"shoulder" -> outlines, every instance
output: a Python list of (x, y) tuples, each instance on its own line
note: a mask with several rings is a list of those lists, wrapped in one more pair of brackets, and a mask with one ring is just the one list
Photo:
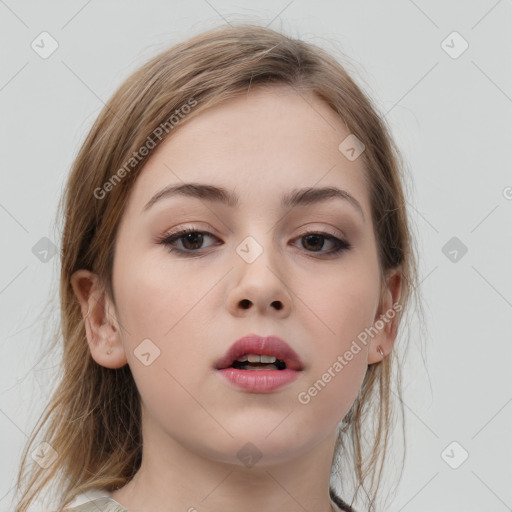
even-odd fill
[(64, 512), (97, 512), (100, 510), (103, 512), (128, 512), (125, 508), (111, 498), (104, 496), (106, 497), (97, 498), (75, 506), (69, 507), (64, 509)]
[(101, 489), (93, 488), (76, 496), (71, 502), (67, 503), (62, 512), (97, 512), (100, 510), (103, 512), (129, 512), (113, 499), (108, 491)]
[(337, 495), (332, 487), (330, 487), (329, 491), (331, 499), (342, 512), (358, 512), (355, 510), (348, 504)]

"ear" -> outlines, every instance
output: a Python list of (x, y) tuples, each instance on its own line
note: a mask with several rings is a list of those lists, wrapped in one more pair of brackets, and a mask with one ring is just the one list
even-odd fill
[(392, 351), (397, 334), (397, 319), (398, 313), (401, 309), (401, 304), (397, 304), (400, 299), (402, 283), (401, 273), (401, 269), (397, 268), (389, 272), (385, 284), (372, 328), (369, 329), (374, 334), (369, 344), (368, 361), (368, 365), (382, 361)]
[(119, 368), (127, 364), (127, 360), (122, 342), (114, 305), (101, 285), (98, 276), (89, 270), (82, 269), (75, 272), (71, 277), (71, 284), (74, 292), (80, 303), (85, 326), (87, 340), (92, 357), (99, 365), (112, 369)]

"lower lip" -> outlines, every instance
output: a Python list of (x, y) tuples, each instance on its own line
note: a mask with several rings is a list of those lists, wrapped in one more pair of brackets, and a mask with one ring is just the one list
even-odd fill
[(295, 380), (299, 375), (299, 371), (289, 369), (279, 370), (242, 370), (229, 367), (218, 371), (222, 376), (232, 384), (237, 387), (253, 393), (269, 393), (278, 389)]

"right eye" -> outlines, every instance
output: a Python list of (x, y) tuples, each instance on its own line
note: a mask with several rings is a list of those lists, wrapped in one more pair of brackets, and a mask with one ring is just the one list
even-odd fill
[[(206, 237), (217, 238), (210, 233), (191, 228), (187, 228), (166, 236), (158, 242), (165, 246), (166, 246), (169, 252), (176, 252), (180, 254), (186, 254), (197, 253), (201, 247)], [(183, 249), (175, 247), (176, 242), (180, 242), (183, 247)]]

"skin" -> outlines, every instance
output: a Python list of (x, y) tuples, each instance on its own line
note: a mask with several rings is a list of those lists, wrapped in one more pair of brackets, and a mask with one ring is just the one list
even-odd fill
[[(368, 192), (364, 181), (362, 158), (350, 162), (338, 149), (340, 142), (350, 133), (335, 112), (317, 98), (298, 94), (286, 86), (256, 89), (205, 112), (176, 128), (151, 156), (134, 185), (118, 230), (113, 271), (114, 303), (102, 293), (97, 275), (81, 269), (72, 276), (72, 285), (82, 307), (90, 352), (97, 363), (111, 369), (129, 365), (142, 398), (143, 458), (141, 469), (130, 482), (111, 496), (131, 512), (207, 510), (213, 512), (242, 509), (246, 512), (336, 511), (327, 493), (338, 426), (356, 398), (368, 366), (382, 360), (378, 345), (387, 357), (396, 337), (395, 321), (388, 322), (308, 404), (301, 404), (296, 397), (315, 383), (366, 327), (370, 327), (400, 296), (400, 274), (394, 271), (381, 287)], [(299, 354), (306, 368), (294, 382), (270, 394), (249, 393), (230, 386), (213, 368), (214, 362), (238, 339), (249, 333), (280, 336)], [(188, 197), (162, 199), (142, 214), (145, 203), (166, 185), (197, 181), (223, 187), (238, 194), (240, 205), (236, 208)], [(346, 190), (360, 202), (365, 218), (347, 201), (334, 199), (288, 211), (280, 208), (280, 196), (293, 188), (335, 186)], [(176, 241), (173, 246), (201, 257), (171, 253), (157, 238), (187, 226), (212, 234), (197, 242)], [(326, 232), (349, 242), (353, 247), (331, 258), (324, 256), (335, 247), (329, 238), (309, 241), (302, 236), (305, 231)], [(262, 246), (262, 255), (248, 264), (235, 250), (249, 234)], [(149, 366), (143, 365), (134, 352), (147, 337), (161, 353)], [(236, 454), (249, 441), (263, 454), (252, 467), (247, 467)]]

